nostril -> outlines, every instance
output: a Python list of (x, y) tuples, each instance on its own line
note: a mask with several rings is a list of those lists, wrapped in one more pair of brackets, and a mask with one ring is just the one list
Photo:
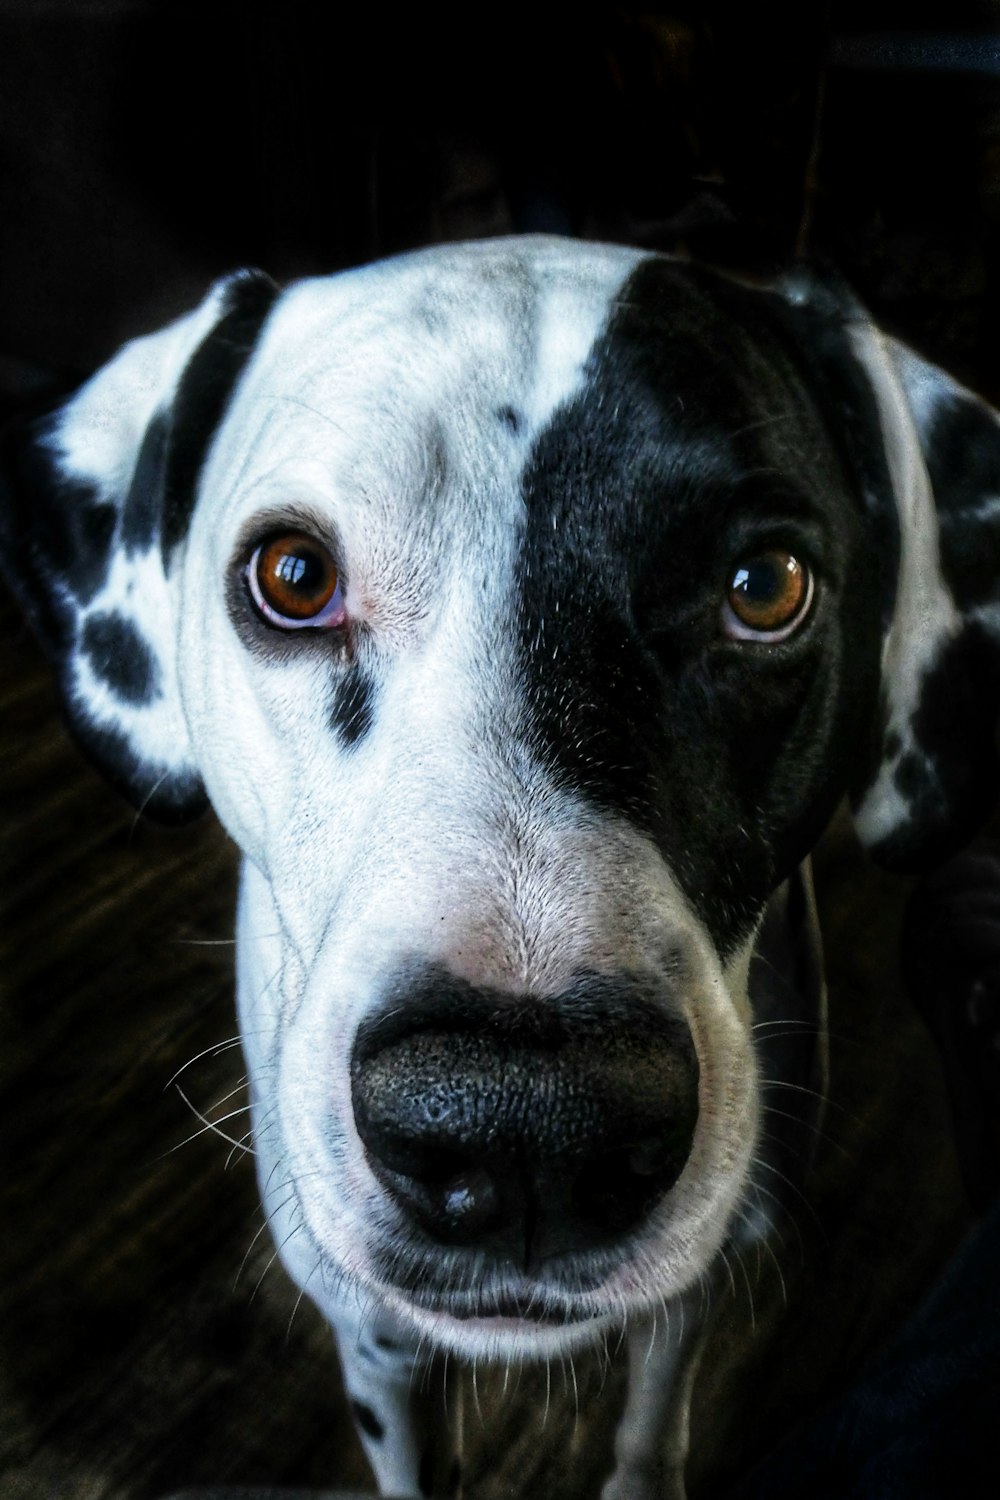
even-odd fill
[(401, 1172), (388, 1167), (384, 1158), (374, 1164), (377, 1174), (402, 1205), (435, 1237), (454, 1243), (469, 1243), (486, 1235), (497, 1226), (501, 1216), (501, 1201), (496, 1180), (486, 1168), (473, 1165), (457, 1168), (447, 1153), (428, 1153), (421, 1163), (411, 1154), (411, 1171)]
[(574, 1183), (573, 1202), (577, 1215), (598, 1234), (622, 1234), (639, 1224), (657, 1200), (666, 1194), (681, 1174), (688, 1156), (696, 1120), (692, 1114), (688, 1128), (673, 1129), (667, 1134), (651, 1135), (632, 1144), (596, 1153), (583, 1163)]
[(637, 1177), (647, 1177), (655, 1175), (663, 1170), (665, 1160), (671, 1153), (671, 1142), (665, 1142), (661, 1137), (649, 1137), (629, 1149), (625, 1166), (627, 1172)]

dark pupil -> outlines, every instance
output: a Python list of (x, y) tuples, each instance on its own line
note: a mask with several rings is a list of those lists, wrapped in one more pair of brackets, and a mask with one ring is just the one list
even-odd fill
[(765, 560), (759, 560), (742, 567), (736, 572), (733, 582), (733, 588), (753, 604), (764, 604), (772, 602), (781, 592), (781, 571), (776, 563)]
[(324, 580), (324, 570), (321, 560), (313, 553), (300, 551), (283, 555), (278, 561), (274, 570), (277, 577), (284, 583), (305, 595), (315, 593), (322, 587)]

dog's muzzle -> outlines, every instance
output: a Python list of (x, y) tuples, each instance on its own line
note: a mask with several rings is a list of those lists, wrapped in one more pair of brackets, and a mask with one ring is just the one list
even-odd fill
[(437, 1244), (471, 1247), (531, 1275), (553, 1258), (610, 1246), (641, 1224), (678, 1178), (691, 1150), (698, 1110), (698, 1065), (687, 1024), (654, 1005), (635, 983), (584, 978), (567, 995), (542, 1000), (485, 992), (440, 975), (435, 983), (421, 985), (417, 1002), (389, 1008), (358, 1032), (352, 1060), (352, 1096), (357, 1129), (373, 1173), (408, 1222)]

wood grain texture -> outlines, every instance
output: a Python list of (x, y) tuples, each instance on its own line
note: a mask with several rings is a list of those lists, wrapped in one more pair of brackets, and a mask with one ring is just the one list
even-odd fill
[[(0, 1012), (0, 1133), (4, 1154), (0, 1282), (0, 1495), (5, 1500), (150, 1500), (203, 1484), (368, 1488), (371, 1480), (351, 1429), (328, 1332), (278, 1268), (258, 1211), (250, 1157), (202, 1126), (170, 1081), (176, 1077), (194, 1107), (238, 1140), (245, 1132), (242, 1064), (234, 1036), (231, 932), (236, 854), (211, 817), (189, 830), (164, 831), (138, 821), (75, 752), (62, 727), (47, 669), (13, 607), (3, 600), (0, 664), (3, 904)], [(937, 1057), (895, 978), (895, 941), (904, 886), (867, 868), (844, 825), (836, 825), (817, 863), (832, 985), (833, 1095), (811, 1177), (784, 1242), (735, 1266), (695, 1396), (692, 1495), (711, 1497), (846, 1380), (901, 1319), (964, 1230), (968, 1212), (959, 1186)], [(622, 1397), (621, 1359), (610, 1355), (510, 1373), (478, 1370), (466, 1380), (468, 1494), (488, 1500), (525, 1495), (591, 1500), (609, 1464), (612, 1429)]]

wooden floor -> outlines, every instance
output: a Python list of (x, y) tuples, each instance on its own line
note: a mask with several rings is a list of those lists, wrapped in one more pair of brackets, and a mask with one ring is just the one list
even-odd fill
[[(0, 1137), (5, 1151), (0, 1228), (0, 1495), (3, 1500), (154, 1500), (182, 1488), (211, 1483), (370, 1487), (343, 1405), (330, 1339), (309, 1304), (298, 1302), (260, 1228), (250, 1158), (201, 1124), (203, 1114), (238, 1141), (246, 1129), (232, 1002), (233, 851), (211, 818), (187, 831), (163, 831), (137, 821), (78, 756), (63, 732), (46, 669), (12, 608), (3, 606), (0, 667), (3, 908), (0, 1008)], [(963, 1232), (966, 1221), (936, 1056), (895, 980), (895, 939), (903, 886), (868, 870), (842, 827), (828, 840), (817, 866), (832, 977), (833, 1100), (807, 1193), (777, 1258), (738, 1267), (695, 1397), (692, 1493), (710, 1497), (846, 1379), (899, 1320)], [(482, 1498), (526, 1496), (581, 1500), (594, 1496), (610, 1462), (610, 1433), (622, 1392), (619, 1360), (512, 1374), (481, 1372), (467, 1392), (469, 1493)]]

